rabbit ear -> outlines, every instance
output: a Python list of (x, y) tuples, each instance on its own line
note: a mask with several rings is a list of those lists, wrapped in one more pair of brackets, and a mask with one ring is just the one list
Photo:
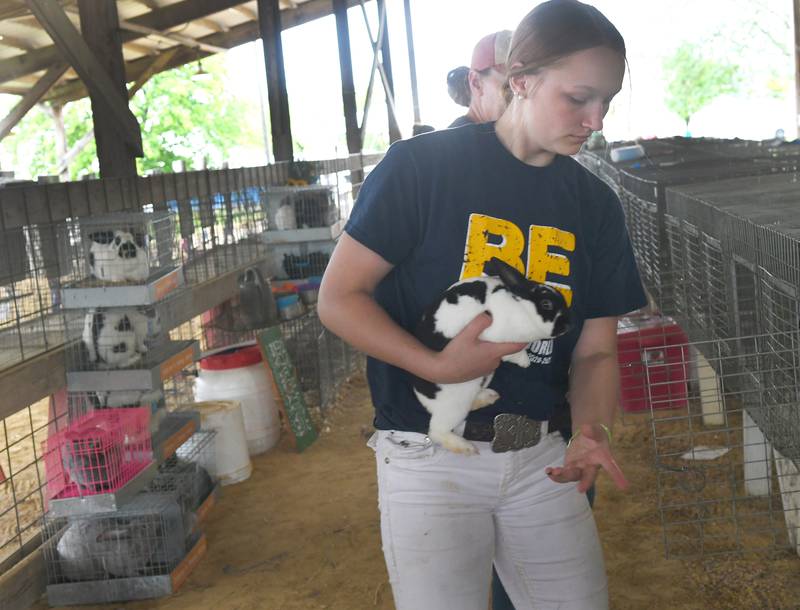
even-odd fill
[(108, 244), (112, 242), (114, 238), (114, 231), (97, 231), (88, 234), (88, 238), (94, 242), (102, 244)]
[(494, 257), (484, 264), (484, 271), (491, 276), (496, 276), (500, 278), (507, 287), (521, 287), (527, 285), (528, 281), (522, 273), (507, 263), (498, 258)]

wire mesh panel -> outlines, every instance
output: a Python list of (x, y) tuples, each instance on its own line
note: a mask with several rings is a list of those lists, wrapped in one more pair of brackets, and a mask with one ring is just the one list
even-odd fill
[(666, 214), (665, 219), (665, 231), (670, 263), (669, 267), (663, 273), (663, 278), (661, 299), (658, 305), (660, 310), (663, 314), (671, 316), (681, 320), (686, 320), (687, 315), (686, 292), (688, 266), (685, 240), (680, 218)]
[[(647, 369), (658, 483), (658, 497), (667, 556), (683, 557), (745, 551), (769, 550), (794, 545), (799, 517), (784, 501), (800, 497), (800, 490), (784, 472), (773, 470), (773, 447), (786, 457), (798, 456), (800, 415), (797, 405), (797, 331), (754, 336), (744, 343), (735, 338), (686, 344), (684, 365), (692, 372), (692, 382), (687, 385), (688, 399), (684, 406), (673, 404), (664, 409), (659, 393), (660, 382), (656, 376), (665, 365), (655, 360)], [(759, 363), (755, 372), (726, 363), (743, 357)], [(758, 385), (741, 381), (743, 376), (748, 382), (754, 375), (761, 381)], [(749, 345), (753, 351), (745, 354), (738, 350)], [(774, 429), (775, 425), (782, 426), (784, 433)]]
[(246, 264), (254, 262), (266, 255), (266, 248), (260, 236), (267, 229), (266, 212), (266, 191), (262, 186), (243, 186), (201, 198), (194, 198), (174, 202), (174, 208), (179, 212), (181, 232), (181, 249), (186, 269), (187, 280), (191, 283), (200, 283)]
[(283, 322), (280, 325), (286, 348), (295, 366), (299, 384), (306, 397), (307, 405), (320, 405), (320, 363), (319, 350), (323, 327), (315, 310), (293, 319)]
[[(45, 518), (45, 536), (48, 540), (43, 549), (47, 573), (48, 585), (55, 585), (147, 577), (169, 574), (178, 564), (187, 552), (180, 509), (172, 494), (139, 494), (124, 507), (116, 512), (95, 514), (69, 518)], [(107, 601), (99, 587), (96, 602)]]
[[(8, 366), (37, 355), (63, 342), (63, 322), (56, 313), (60, 303), (59, 280), (60, 276), (55, 237), (51, 224), (16, 228), (0, 232), (0, 367)], [(44, 244), (50, 244), (52, 252), (46, 249)]]
[(708, 277), (710, 272), (701, 233), (695, 226), (684, 220), (682, 225), (686, 250), (685, 294), (687, 313), (684, 325), (691, 338), (704, 338), (709, 336), (710, 318), (708, 296)]
[(708, 330), (710, 338), (721, 339), (737, 336), (735, 332), (729, 325), (730, 315), (728, 283), (729, 279), (728, 269), (730, 258), (723, 253), (722, 244), (719, 240), (703, 232), (700, 237), (703, 249), (703, 265), (706, 275), (706, 283), (707, 313), (709, 324)]
[(214, 489), (215, 482), (203, 465), (208, 464), (215, 459), (214, 439), (215, 431), (203, 431), (194, 434), (178, 449), (176, 453), (159, 466), (158, 472), (144, 493), (162, 493), (172, 495), (181, 508), (185, 534), (188, 538), (194, 533), (197, 521), (196, 512)]
[(44, 497), (45, 475), (42, 446), (46, 441), (49, 429), (60, 423), (64, 426), (63, 418), (57, 423), (55, 415), (50, 412), (48, 400), (43, 400), (0, 421), (0, 573), (8, 561), (21, 554), (29, 546), (35, 544), (45, 503)]

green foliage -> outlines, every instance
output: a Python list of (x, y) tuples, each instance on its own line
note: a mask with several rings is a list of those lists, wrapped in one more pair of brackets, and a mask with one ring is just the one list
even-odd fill
[(673, 54), (664, 60), (664, 68), (667, 85), (667, 95), (665, 101), (667, 108), (682, 118), (688, 127), (691, 117), (719, 96), (735, 92), (739, 83), (736, 66), (707, 58), (704, 54), (701, 45), (685, 42)]
[(204, 157), (211, 166), (219, 167), (234, 147), (245, 145), (258, 145), (260, 141), (260, 128), (250, 128), (248, 114), (253, 115), (255, 109), (225, 93), (227, 89), (220, 58), (213, 57), (203, 60), (203, 70), (208, 73), (198, 78), (198, 65), (190, 64), (154, 76), (133, 98), (131, 107), (141, 126), (145, 157), (138, 160), (140, 174), (155, 169), (167, 172), (173, 171), (173, 162), (183, 161), (187, 168), (200, 168)]
[[(207, 74), (197, 79), (197, 64), (189, 64), (154, 76), (135, 95), (129, 105), (140, 123), (145, 157), (136, 160), (140, 174), (156, 169), (171, 173), (175, 161), (183, 161), (188, 169), (201, 167), (204, 157), (211, 166), (219, 166), (236, 147), (260, 144), (260, 128), (250, 128), (258, 120), (257, 110), (228, 94), (221, 57), (203, 59), (203, 68)], [(16, 171), (18, 176), (34, 178), (39, 175), (56, 173), (59, 161), (55, 143), (55, 128), (50, 111), (40, 105), (31, 110), (28, 114), (2, 142), (4, 165)], [(68, 151), (93, 127), (90, 100), (85, 98), (64, 105), (63, 116)], [(76, 179), (87, 172), (99, 172), (95, 143), (93, 136), (69, 166), (69, 179)]]

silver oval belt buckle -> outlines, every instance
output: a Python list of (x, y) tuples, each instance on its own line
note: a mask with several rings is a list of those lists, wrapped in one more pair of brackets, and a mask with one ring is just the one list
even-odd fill
[(541, 422), (533, 420), (523, 415), (503, 413), (494, 417), (494, 436), (491, 442), (492, 451), (498, 453), (522, 449), (536, 445), (541, 439)]

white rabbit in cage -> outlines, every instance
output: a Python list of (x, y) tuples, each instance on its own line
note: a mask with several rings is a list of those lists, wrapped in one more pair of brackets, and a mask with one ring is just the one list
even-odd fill
[(275, 229), (280, 230), (293, 230), (297, 228), (297, 220), (294, 206), (292, 202), (288, 202), (279, 207), (275, 214)]
[(158, 317), (152, 310), (147, 314), (133, 308), (108, 310), (94, 309), (85, 315), (82, 337), (88, 363), (107, 368), (124, 368), (139, 362), (148, 349), (147, 338), (160, 331)]
[(149, 238), (144, 232), (133, 230), (105, 230), (88, 233), (88, 237), (91, 242), (88, 256), (90, 272), (97, 279), (111, 282), (140, 281), (146, 280), (150, 273), (150, 267), (147, 243)]
[(99, 557), (92, 551), (92, 538), (97, 536), (96, 524), (90, 521), (80, 520), (72, 523), (67, 527), (57, 544), (56, 548), (61, 576), (65, 579), (71, 581), (97, 580), (98, 573), (102, 568)]

